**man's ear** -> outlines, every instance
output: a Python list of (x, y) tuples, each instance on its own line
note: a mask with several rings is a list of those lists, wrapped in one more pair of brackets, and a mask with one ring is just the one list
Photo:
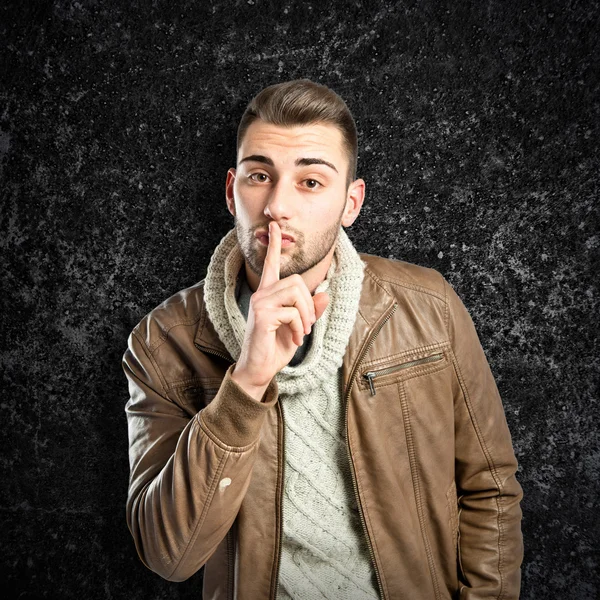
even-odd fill
[(236, 175), (236, 171), (234, 168), (230, 168), (227, 173), (226, 184), (226, 199), (227, 207), (230, 213), (234, 216), (236, 215), (235, 210), (234, 192), (233, 189)]
[(348, 227), (353, 224), (360, 212), (365, 196), (365, 183), (363, 179), (358, 179), (350, 184), (347, 194), (346, 205), (342, 218), (341, 223), (344, 227)]

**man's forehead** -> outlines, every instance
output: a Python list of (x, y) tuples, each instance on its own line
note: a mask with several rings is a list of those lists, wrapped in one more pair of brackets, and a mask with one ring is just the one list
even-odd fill
[(250, 154), (264, 154), (269, 151), (274, 152), (295, 152), (299, 155), (305, 154), (308, 149), (315, 156), (336, 155), (343, 156), (343, 141), (340, 129), (334, 125), (327, 123), (314, 123), (303, 125), (285, 126), (275, 125), (256, 119), (248, 128), (240, 145), (238, 161)]

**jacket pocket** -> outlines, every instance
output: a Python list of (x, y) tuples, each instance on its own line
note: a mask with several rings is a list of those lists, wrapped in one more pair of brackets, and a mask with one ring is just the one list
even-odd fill
[(426, 356), (418, 357), (408, 359), (405, 357), (402, 362), (385, 367), (363, 373), (363, 378), (368, 384), (372, 396), (376, 396), (376, 387), (378, 383), (384, 383), (389, 376), (396, 375), (403, 372), (411, 371), (420, 367), (434, 366), (433, 363), (446, 363), (445, 355), (441, 350)]
[(459, 523), (458, 502), (455, 482), (453, 481), (446, 494), (448, 511), (449, 513), (449, 525), (451, 530), (453, 546), (458, 554), (458, 537)]
[(462, 565), (460, 543), (460, 517), (462, 509), (460, 506), (460, 499), (457, 495), (457, 492), (454, 480), (447, 492), (447, 503), (450, 517), (449, 521), (452, 533), (453, 548), (455, 548), (458, 573), (460, 582), (466, 582)]

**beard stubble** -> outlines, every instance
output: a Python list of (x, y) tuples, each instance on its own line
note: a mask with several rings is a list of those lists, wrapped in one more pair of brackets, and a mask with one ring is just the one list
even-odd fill
[[(283, 251), (280, 272), (280, 280), (293, 274), (302, 274), (321, 262), (329, 252), (337, 240), (341, 224), (342, 214), (333, 225), (318, 236), (312, 239), (307, 244), (305, 235), (301, 232), (290, 228), (282, 229), (282, 233), (287, 233), (293, 236), (295, 240), (292, 252), (288, 254)], [(245, 229), (241, 227), (237, 218), (234, 218), (236, 233), (241, 250), (247, 264), (255, 274), (261, 278), (267, 249), (263, 246), (259, 246), (254, 234), (259, 229), (268, 229), (268, 223)]]

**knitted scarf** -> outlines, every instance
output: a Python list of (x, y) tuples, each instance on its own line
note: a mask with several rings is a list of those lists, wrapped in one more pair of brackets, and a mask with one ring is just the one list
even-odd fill
[[(286, 366), (276, 376), (280, 394), (305, 393), (318, 386), (324, 380), (333, 377), (342, 363), (346, 347), (358, 312), (364, 265), (344, 230), (340, 228), (337, 245), (327, 277), (314, 292), (328, 291), (330, 300), (324, 314), (313, 326), (311, 347), (301, 364), (294, 366)], [(244, 261), (234, 228), (221, 241), (214, 252), (209, 265), (205, 282), (205, 301), (209, 317), (223, 343), (232, 357), (236, 362), (240, 356), (246, 322), (236, 302), (235, 293), (237, 278)]]

